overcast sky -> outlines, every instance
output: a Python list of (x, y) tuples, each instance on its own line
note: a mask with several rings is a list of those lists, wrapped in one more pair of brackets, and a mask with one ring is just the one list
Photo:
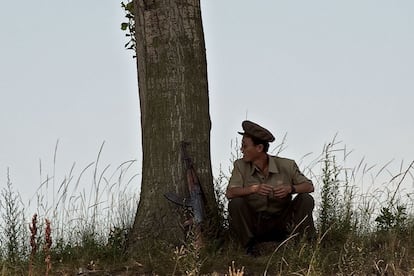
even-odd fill
[[(398, 166), (403, 162), (407, 165), (414, 159), (414, 118), (413, 114), (414, 94), (414, 2), (410, 0), (285, 1), (263, 0), (255, 2), (242, 0), (201, 0), (207, 52), (212, 130), (212, 151), (213, 167), (216, 173), (221, 163), (228, 165), (231, 149), (230, 145), (241, 128), (241, 121), (247, 118), (265, 126), (275, 134), (278, 143), (287, 133), (287, 147), (281, 155), (298, 160), (308, 153), (319, 154), (325, 144), (336, 135), (352, 151), (356, 160), (364, 157), (368, 164), (381, 166), (391, 160)], [(31, 195), (45, 176), (53, 174), (53, 156), (55, 145), (59, 141), (56, 166), (58, 179), (63, 179), (75, 161), (78, 172), (96, 159), (101, 144), (105, 141), (101, 162), (114, 168), (124, 161), (136, 159), (141, 162), (140, 119), (135, 61), (132, 57), (133, 53), (122, 48), (127, 39), (119, 27), (125, 16), (118, 1), (87, 0), (55, 1), (24, 1), (3, 1), (0, 10), (0, 186), (4, 187), (9, 167), (11, 179), (16, 189)], [(43, 178), (40, 174), (40, 159)]]

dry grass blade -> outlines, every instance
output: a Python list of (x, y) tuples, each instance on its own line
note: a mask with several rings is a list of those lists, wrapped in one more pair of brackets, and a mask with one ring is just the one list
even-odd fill
[(243, 265), (241, 269), (236, 269), (235, 264), (234, 260), (233, 262), (232, 260), (232, 264), (233, 265), (229, 266), (228, 272), (229, 270), (229, 276), (243, 276), (244, 274), (244, 267)]

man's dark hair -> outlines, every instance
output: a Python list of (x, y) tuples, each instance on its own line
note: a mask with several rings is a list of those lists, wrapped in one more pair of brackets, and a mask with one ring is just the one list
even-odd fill
[(266, 154), (268, 152), (269, 146), (269, 142), (265, 141), (260, 139), (247, 134), (243, 134), (245, 135), (250, 138), (251, 138), (252, 141), (254, 145), (258, 145), (262, 144), (263, 146), (263, 150)]

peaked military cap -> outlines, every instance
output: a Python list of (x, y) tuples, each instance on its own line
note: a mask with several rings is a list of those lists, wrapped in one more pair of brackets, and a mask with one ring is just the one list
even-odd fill
[(242, 127), (244, 131), (245, 132), (237, 132), (242, 135), (246, 134), (253, 137), (257, 138), (263, 141), (269, 142), (273, 142), (275, 139), (271, 132), (257, 124), (253, 122), (246, 120), (242, 122)]

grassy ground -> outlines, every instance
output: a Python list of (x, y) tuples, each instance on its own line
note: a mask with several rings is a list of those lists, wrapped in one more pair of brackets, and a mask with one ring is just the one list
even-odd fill
[[(109, 166), (99, 169), (99, 152), (97, 160), (81, 171), (77, 178), (70, 172), (54, 190), (58, 191), (53, 197), (52, 204), (44, 195), (46, 186), (53, 186), (48, 177), (41, 185), (37, 199), (37, 216), (28, 217), (26, 208), (9, 178), (0, 195), (0, 275), (414, 275), (414, 223), (412, 211), (412, 194), (403, 188), (413, 183), (413, 163), (402, 167), (398, 172), (390, 173), (386, 166), (376, 169), (361, 162), (354, 167), (345, 166), (344, 156), (348, 155), (335, 140), (325, 146), (321, 155), (302, 168), (314, 180), (317, 190), (314, 196), (318, 205), (314, 213), (319, 235), (315, 241), (305, 242), (296, 237), (292, 237), (280, 243), (266, 243), (259, 246), (261, 256), (254, 258), (246, 255), (225, 231), (217, 240), (209, 240), (202, 249), (197, 249), (191, 238), (178, 247), (156, 242), (150, 248), (126, 254), (128, 235), (135, 213), (137, 196), (130, 184), (135, 175), (129, 173), (133, 168), (134, 161), (125, 162), (109, 173)], [(218, 200), (222, 207), (226, 205), (223, 193), (227, 175), (223, 173), (216, 179)], [(390, 175), (387, 182), (366, 192), (359, 190), (358, 187), (374, 185), (383, 171)], [(92, 189), (88, 192), (77, 190), (89, 170), (92, 177)], [(52, 233), (48, 229), (47, 217), (52, 224)], [(366, 184), (367, 174), (372, 183)]]
[[(348, 236), (342, 243), (335, 240), (321, 240), (309, 243), (291, 240), (281, 244), (271, 243), (263, 245), (261, 249), (262, 255), (255, 258), (246, 256), (243, 251), (232, 244), (226, 244), (218, 250), (207, 248), (198, 252), (188, 245), (167, 251), (162, 246), (144, 254), (139, 254), (134, 258), (108, 255), (105, 249), (100, 249), (92, 255), (87, 255), (80, 249), (67, 259), (56, 253), (52, 255), (53, 265), (48, 275), (386, 275), (414, 275), (414, 255), (413, 238), (410, 231), (400, 235), (394, 232), (377, 233), (367, 237)], [(28, 275), (28, 262), (10, 263), (3, 263), (2, 275)], [(46, 267), (41, 257), (34, 262), (32, 275), (45, 275)]]

